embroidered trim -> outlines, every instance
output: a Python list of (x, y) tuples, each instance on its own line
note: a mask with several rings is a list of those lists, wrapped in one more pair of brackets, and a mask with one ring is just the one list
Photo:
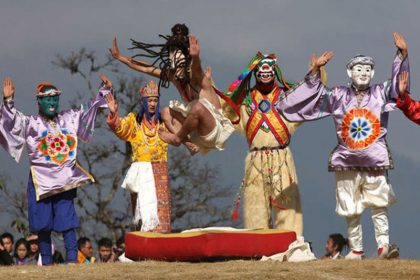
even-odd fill
[(385, 144), (387, 151), (389, 161), (389, 165), (383, 166), (364, 167), (362, 166), (348, 166), (350, 167), (334, 166), (332, 164), (332, 157), (335, 152), (339, 146), (339, 145), (336, 146), (330, 154), (329, 158), (328, 167), (328, 171), (330, 172), (343, 171), (383, 171), (390, 170), (394, 169), (394, 165), (393, 161), (387, 141), (385, 139)]
[(57, 189), (55, 189), (49, 192), (42, 195), (39, 194), (39, 189), (38, 182), (37, 182), (35, 174), (36, 174), (34, 166), (30, 166), (32, 177), (33, 183), (35, 190), (36, 196), (36, 200), (38, 201), (62, 192), (79, 187), (88, 183), (95, 183), (95, 180), (92, 175), (88, 172), (77, 162), (76, 161), (76, 165), (87, 177), (88, 175), (88, 179), (83, 180), (76, 182), (72, 184), (69, 184)]

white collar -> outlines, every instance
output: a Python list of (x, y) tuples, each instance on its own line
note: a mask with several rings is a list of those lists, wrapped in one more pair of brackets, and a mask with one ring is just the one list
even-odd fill
[(335, 260), (336, 258), (337, 260), (340, 254), (340, 252), (337, 252), (335, 255), (330, 257), (330, 258)]

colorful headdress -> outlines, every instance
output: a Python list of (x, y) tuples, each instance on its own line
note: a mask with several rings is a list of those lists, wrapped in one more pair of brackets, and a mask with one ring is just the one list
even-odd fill
[(37, 98), (38, 97), (51, 96), (60, 95), (61, 93), (61, 91), (56, 88), (52, 83), (46, 82), (42, 82), (38, 85), (36, 93)]
[(141, 97), (159, 97), (159, 90), (157, 85), (152, 79), (144, 88), (143, 86), (140, 90), (140, 93)]
[[(139, 103), (139, 110), (136, 119), (139, 124), (141, 124), (143, 117), (147, 117), (146, 118), (149, 122), (152, 121), (152, 117), (150, 114), (148, 107), (148, 98), (151, 97), (155, 97), (159, 98), (160, 96), (158, 86), (152, 79), (147, 85), (141, 88), (139, 92), (140, 92), (141, 99)], [(156, 120), (161, 121), (160, 112), (160, 100), (158, 99), (157, 105), (156, 107), (155, 116)]]
[(256, 68), (259, 63), (265, 59), (272, 59), (276, 61), (275, 68), (275, 75), (278, 82), (280, 83), (279, 86), (285, 90), (288, 90), (293, 87), (293, 83), (285, 81), (282, 74), (280, 67), (277, 63), (277, 59), (275, 54), (264, 55), (259, 51), (250, 61), (239, 76), (228, 88), (225, 93), (222, 97), (235, 111), (238, 116), (240, 116), (239, 110), (242, 102), (249, 92), (251, 88), (250, 85), (250, 81), (252, 77), (253, 72)]

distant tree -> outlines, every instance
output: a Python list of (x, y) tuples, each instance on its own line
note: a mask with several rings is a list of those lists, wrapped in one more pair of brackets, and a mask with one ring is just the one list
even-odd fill
[[(9, 176), (3, 173), (0, 176), (0, 211), (3, 215), (5, 214), (11, 218), (10, 227), (16, 232), (26, 235), (29, 231), (27, 220), (27, 202), (26, 191), (19, 191), (20, 188), (16, 188), (12, 187), (11, 181)], [(3, 229), (6, 225), (2, 224)]]

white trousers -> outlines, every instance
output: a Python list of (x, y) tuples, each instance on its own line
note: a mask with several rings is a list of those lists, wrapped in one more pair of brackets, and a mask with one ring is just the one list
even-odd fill
[[(389, 227), (387, 213), (387, 208), (372, 208), (372, 221), (374, 225), (375, 234), (375, 238), (377, 243), (377, 248), (381, 248), (385, 245), (389, 244)], [(360, 222), (360, 215), (354, 215), (356, 216), (346, 217), (348, 228), (348, 232), (349, 246), (350, 250), (359, 251), (363, 251), (363, 245), (362, 226)]]
[(387, 213), (387, 207), (395, 203), (396, 199), (391, 184), (389, 184), (385, 171), (366, 172), (352, 171), (340, 171), (336, 173), (336, 180), (337, 184), (336, 195), (337, 202), (336, 207), (336, 212), (341, 216), (346, 217), (348, 228), (348, 234), (350, 249), (356, 251), (363, 251), (363, 247), (362, 226), (360, 222), (360, 217), (365, 208), (372, 208), (372, 221), (374, 225), (376, 241), (379, 249), (389, 243), (389, 227)]
[(156, 189), (152, 165), (150, 162), (133, 162), (128, 170), (125, 178), (122, 184), (122, 188), (128, 189), (130, 192), (137, 193), (136, 207), (133, 222), (136, 226), (141, 219), (142, 221), (142, 226), (141, 231), (150, 231), (156, 228), (159, 224), (157, 205)]
[(215, 127), (208, 135), (204, 136), (200, 136), (197, 131), (193, 131), (190, 135), (190, 141), (196, 145), (200, 147), (200, 151), (203, 155), (213, 149), (223, 150), (226, 142), (235, 129), (233, 125), (229, 119), (224, 115), (222, 110), (217, 108), (211, 103), (207, 99), (201, 98), (201, 99), (193, 101), (187, 104), (187, 105), (183, 103), (176, 100), (170, 100), (169, 107), (174, 110), (181, 113), (186, 118), (195, 102), (201, 103), (211, 114), (214, 118), (215, 122)]

